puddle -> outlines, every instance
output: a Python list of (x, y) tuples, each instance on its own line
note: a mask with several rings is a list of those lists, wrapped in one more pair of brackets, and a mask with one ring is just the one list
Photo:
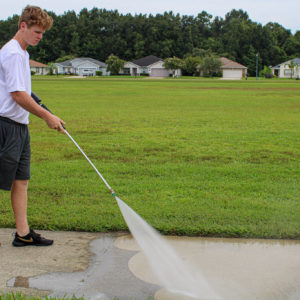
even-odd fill
[[(300, 241), (269, 240), (228, 239), (189, 237), (167, 237), (168, 241), (185, 263), (193, 269), (200, 270), (215, 291), (224, 300), (300, 300)], [(83, 297), (87, 299), (111, 300), (115, 298), (121, 300), (193, 300), (193, 298), (171, 293), (157, 285), (156, 280), (148, 266), (144, 256), (130, 235), (100, 235), (100, 238), (93, 240), (90, 245), (90, 251), (95, 254), (86, 270), (70, 273), (57, 272), (33, 277), (18, 277), (10, 279), (6, 284), (11, 287), (36, 288), (42, 290), (52, 290), (51, 296), (56, 297)]]
[(66, 273), (61, 272), (51, 273), (34, 277), (24, 278), (17, 277), (9, 280), (6, 284), (11, 287), (22, 287), (35, 288), (41, 290), (49, 290), (53, 292), (48, 296), (57, 297), (85, 297), (85, 299), (112, 300), (114, 299), (123, 300), (135, 299), (148, 300), (154, 299), (154, 294), (160, 287), (145, 282), (139, 279), (130, 272), (128, 268), (128, 261), (137, 252), (119, 249), (114, 246), (115, 236), (106, 235), (92, 241), (90, 251), (95, 254), (92, 259), (87, 270), (78, 272)]
[(29, 281), (27, 277), (19, 276), (17, 276), (14, 281), (14, 287), (20, 287), (29, 288)]
[[(221, 298), (225, 300), (300, 300), (300, 241), (273, 240), (235, 239), (202, 238), (196, 237), (167, 237), (168, 241), (182, 259), (192, 268), (200, 270), (212, 287)], [(156, 283), (155, 277), (151, 273), (144, 256), (139, 252), (129, 260), (129, 270), (139, 278), (150, 283)], [(138, 247), (131, 236), (125, 236), (117, 239), (115, 243), (116, 247), (127, 250), (138, 251)], [(167, 300), (184, 299), (189, 300), (189, 297), (179, 296), (173, 295), (164, 289), (160, 289), (155, 295), (155, 300)]]

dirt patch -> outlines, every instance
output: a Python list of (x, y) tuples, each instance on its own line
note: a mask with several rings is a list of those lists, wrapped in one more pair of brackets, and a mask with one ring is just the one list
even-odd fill
[(71, 78), (72, 79), (85, 78), (87, 77), (83, 76), (65, 76), (64, 78), (70, 79)]
[(276, 87), (252, 87), (254, 88), (248, 87), (193, 87), (177, 86), (173, 86), (171, 87), (166, 87), (164, 88), (171, 89), (186, 89), (209, 90), (243, 90), (256, 91), (254, 90), (261, 91), (280, 91), (284, 90), (286, 91), (290, 90), (291, 91), (295, 91), (299, 90), (300, 92), (300, 87)]

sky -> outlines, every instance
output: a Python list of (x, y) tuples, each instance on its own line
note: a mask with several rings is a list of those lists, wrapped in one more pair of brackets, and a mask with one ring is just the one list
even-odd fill
[(124, 14), (131, 13), (153, 14), (162, 13), (170, 10), (181, 15), (196, 15), (204, 10), (214, 17), (218, 16), (224, 18), (226, 13), (230, 12), (233, 9), (241, 9), (247, 12), (252, 21), (264, 25), (269, 22), (276, 22), (282, 25), (284, 28), (289, 29), (294, 33), (300, 29), (300, 0), (208, 0), (141, 0), (50, 0), (1, 0), (0, 20), (5, 20), (15, 14), (20, 15), (22, 10), (27, 4), (39, 6), (46, 10), (55, 12), (58, 16), (66, 11), (73, 10), (78, 14), (82, 8), (92, 9), (93, 7), (102, 8), (109, 10), (113, 10), (117, 9), (120, 13)]

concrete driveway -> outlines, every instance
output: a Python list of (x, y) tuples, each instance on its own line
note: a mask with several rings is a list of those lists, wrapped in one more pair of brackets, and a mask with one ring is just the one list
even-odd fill
[[(54, 232), (37, 231), (56, 241), (52, 247), (33, 247), (15, 248), (11, 246), (14, 229), (0, 229), (0, 292), (4, 293), (19, 291), (28, 295), (69, 297), (74, 296), (105, 300), (112, 299), (127, 300), (131, 299), (142, 300), (150, 299), (161, 300), (175, 300), (194, 299), (187, 296), (173, 294), (163, 288), (152, 273), (143, 254), (139, 249), (132, 237), (126, 233), (112, 233)], [(220, 239), (219, 238), (183, 237), (166, 237), (167, 241), (187, 264), (200, 271), (209, 283), (220, 299), (229, 300), (300, 300), (300, 241), (278, 240)]]

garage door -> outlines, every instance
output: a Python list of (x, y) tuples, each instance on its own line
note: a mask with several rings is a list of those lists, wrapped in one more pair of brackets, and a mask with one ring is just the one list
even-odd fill
[(224, 78), (241, 79), (242, 77), (242, 70), (238, 69), (223, 69), (223, 78)]
[(169, 70), (162, 68), (152, 68), (151, 71), (150, 76), (153, 77), (168, 77), (170, 73)]
[(79, 68), (78, 72), (80, 76), (95, 76), (96, 74), (96, 69), (94, 68)]

